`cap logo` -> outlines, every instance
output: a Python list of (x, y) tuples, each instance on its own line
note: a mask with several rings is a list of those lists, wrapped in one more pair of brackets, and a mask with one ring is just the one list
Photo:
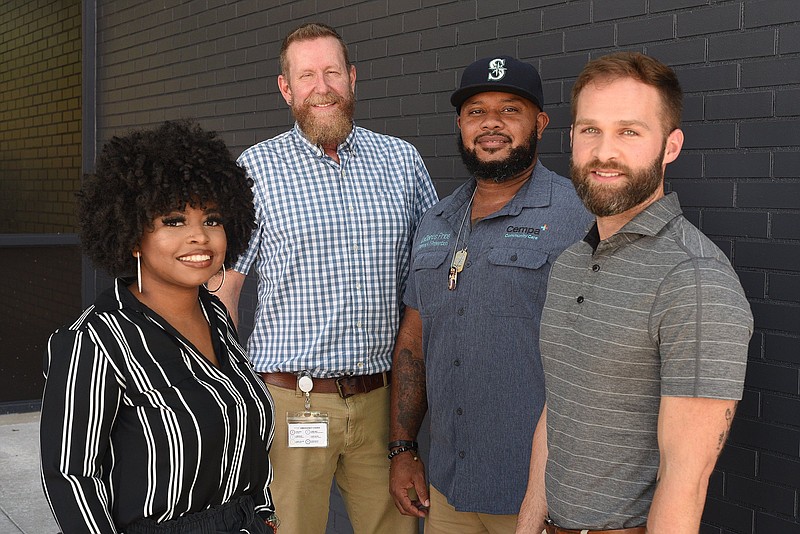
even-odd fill
[(502, 79), (505, 75), (507, 70), (505, 67), (505, 60), (501, 58), (497, 58), (489, 61), (489, 70), (488, 81), (497, 81)]

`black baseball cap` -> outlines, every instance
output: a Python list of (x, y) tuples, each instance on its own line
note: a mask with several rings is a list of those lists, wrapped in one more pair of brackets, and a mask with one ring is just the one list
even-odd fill
[(460, 87), (451, 96), (450, 101), (459, 114), (462, 105), (469, 97), (482, 92), (495, 91), (512, 93), (527, 99), (543, 110), (543, 93), (540, 75), (534, 66), (505, 55), (501, 55), (477, 60), (468, 66), (462, 74)]

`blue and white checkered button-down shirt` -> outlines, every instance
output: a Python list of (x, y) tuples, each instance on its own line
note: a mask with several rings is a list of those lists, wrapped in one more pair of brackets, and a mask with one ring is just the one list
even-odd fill
[(258, 279), (258, 301), (254, 330), (248, 342), (248, 351), (257, 372), (310, 371), (313, 377), (373, 374), (388, 370), (399, 321), (401, 302), (409, 267), (411, 243), (423, 212), (437, 201), (437, 196), (420, 155), (410, 143), (356, 127), (338, 149), (340, 163), (327, 156), (321, 148), (310, 143), (295, 124), (294, 129), (248, 148), (238, 159), (254, 182), (254, 193), (258, 226), (247, 251), (233, 268), (246, 274), (255, 260)]

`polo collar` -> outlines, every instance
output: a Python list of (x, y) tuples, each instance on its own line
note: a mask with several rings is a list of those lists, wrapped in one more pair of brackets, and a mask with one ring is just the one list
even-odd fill
[[(606, 242), (615, 242), (623, 235), (656, 236), (674, 219), (682, 214), (677, 193), (672, 192), (652, 203), (614, 234), (608, 238)], [(596, 250), (601, 241), (596, 222), (595, 222), (583, 240)]]
[(618, 233), (629, 233), (650, 236), (655, 236), (659, 234), (668, 223), (676, 217), (682, 215), (682, 211), (677, 194), (673, 192), (668, 194), (649, 205), (621, 228)]

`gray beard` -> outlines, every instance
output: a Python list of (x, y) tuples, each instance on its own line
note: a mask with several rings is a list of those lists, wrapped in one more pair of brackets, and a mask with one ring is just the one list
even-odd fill
[(292, 112), (302, 131), (311, 143), (320, 146), (338, 146), (345, 140), (352, 130), (353, 126), (353, 119), (355, 100), (352, 91), (347, 99), (332, 94), (334, 100), (342, 105), (339, 111), (326, 120), (320, 120), (311, 110), (311, 105), (307, 101), (291, 107)]

